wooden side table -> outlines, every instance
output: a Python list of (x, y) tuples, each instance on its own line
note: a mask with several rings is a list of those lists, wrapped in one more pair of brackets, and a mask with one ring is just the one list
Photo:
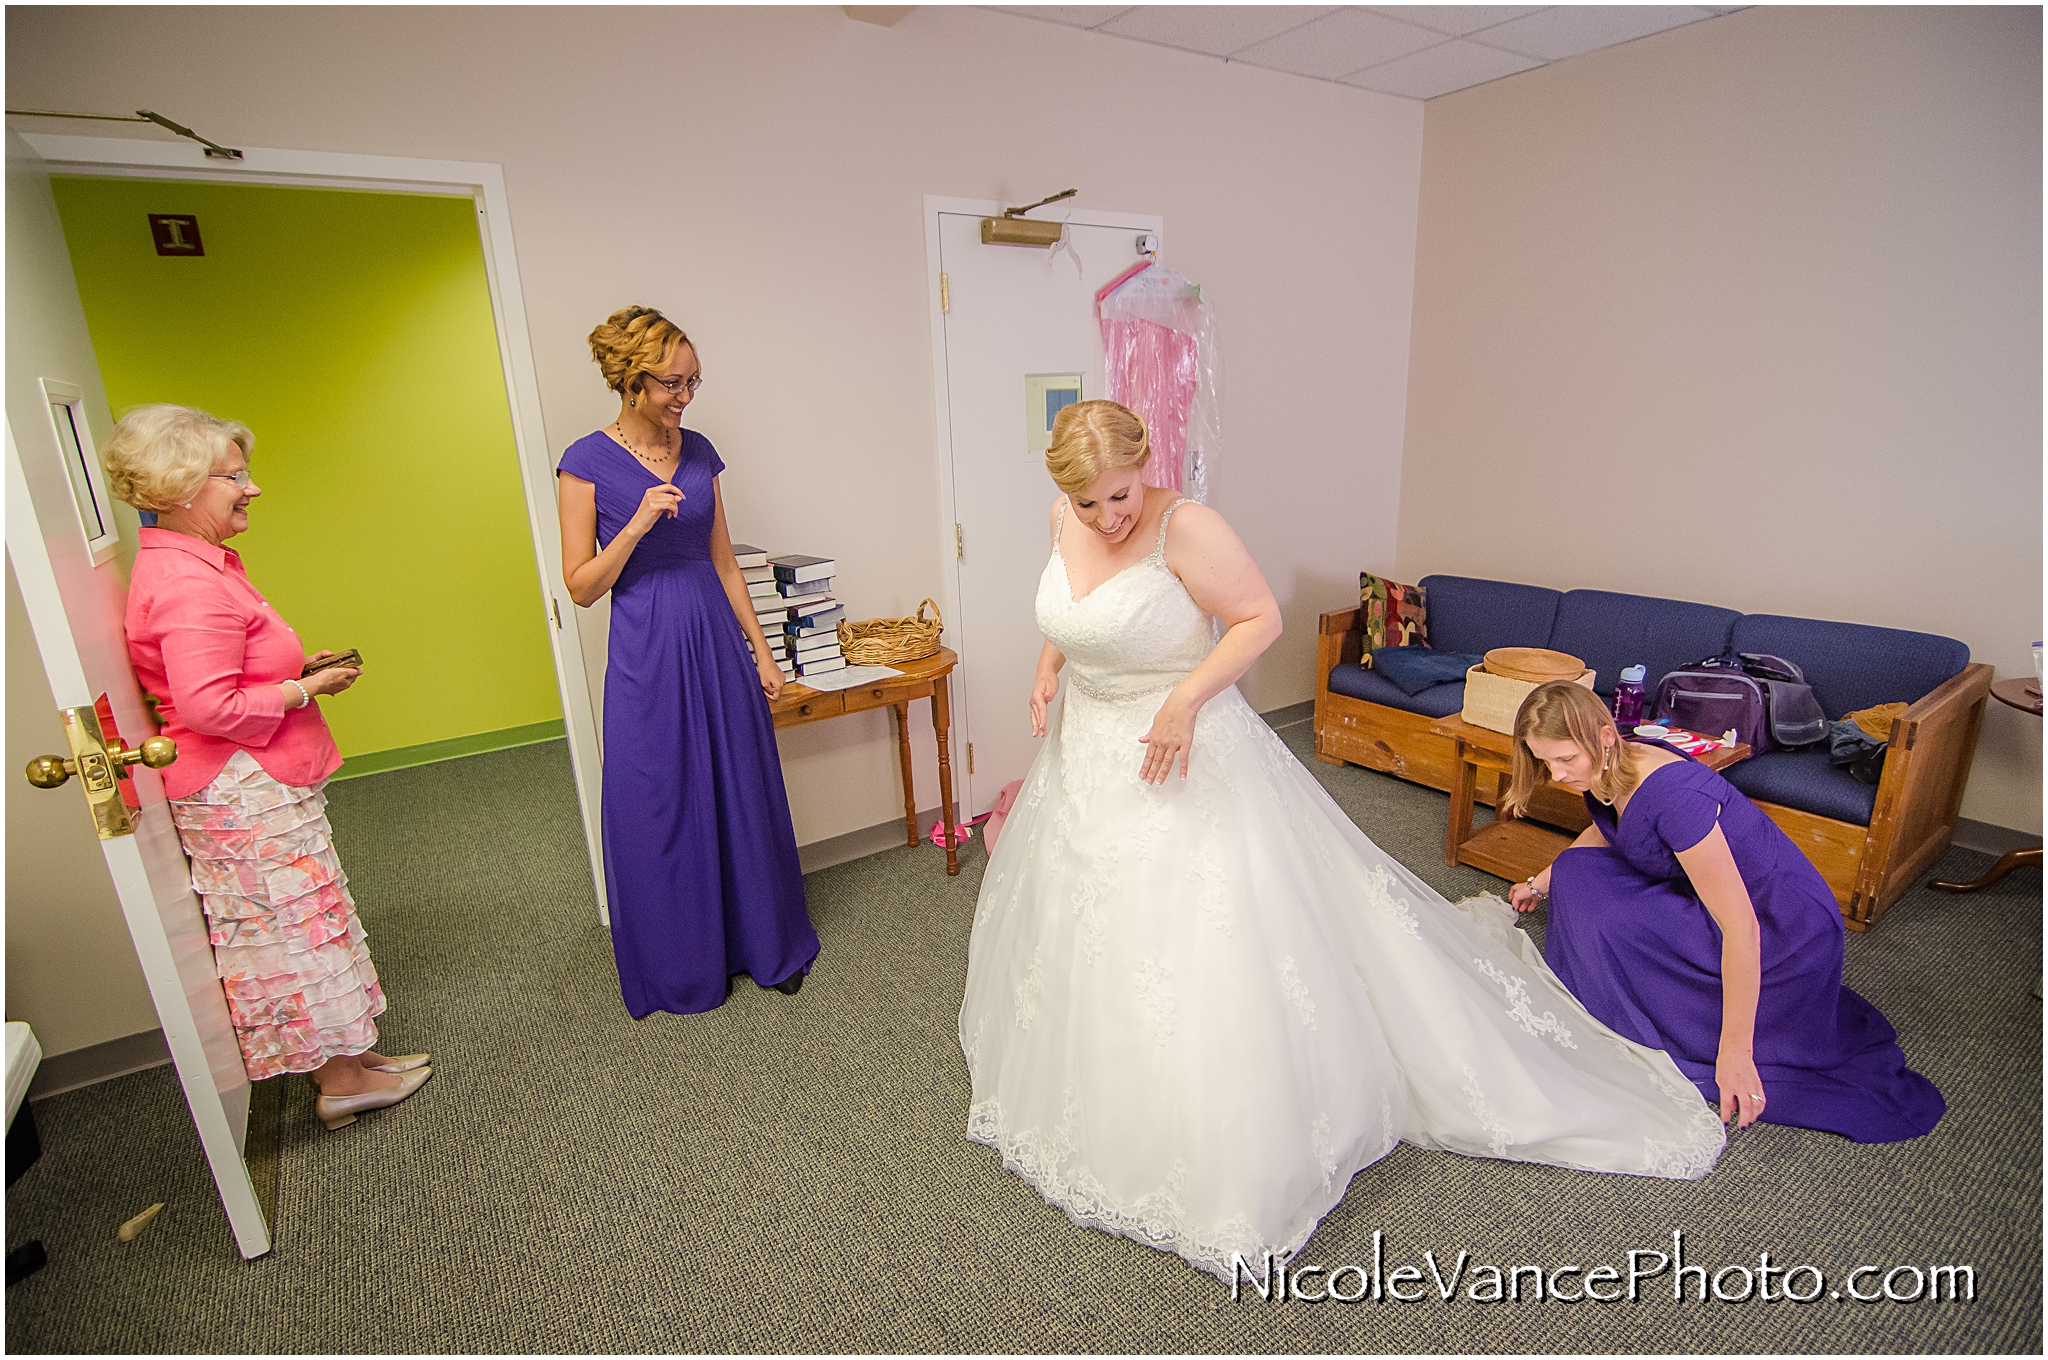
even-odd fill
[[(1466, 864), (1511, 881), (1522, 881), (1545, 868), (1575, 839), (1570, 835), (1525, 818), (1512, 818), (1496, 813), (1495, 821), (1475, 833), (1472, 826), (1479, 774), (1484, 771), (1496, 774), (1496, 809), (1512, 774), (1513, 737), (1468, 723), (1456, 715), (1435, 721), (1430, 731), (1453, 741), (1458, 762), (1446, 832), (1445, 864)], [(1740, 744), (1732, 748), (1722, 748), (1694, 757), (1711, 769), (1722, 770), (1751, 754), (1750, 745)]]
[(777, 730), (886, 706), (895, 710), (904, 794), (907, 844), (914, 848), (920, 841), (914, 786), (913, 763), (907, 724), (909, 702), (921, 698), (931, 698), (934, 731), (937, 738), (941, 812), (947, 830), (946, 863), (949, 877), (959, 873), (958, 853), (950, 831), (958, 822), (951, 775), (949, 742), (950, 716), (949, 674), (957, 665), (957, 654), (944, 647), (932, 656), (897, 666), (899, 676), (844, 690), (820, 691), (793, 680), (784, 686), (780, 698), (771, 704), (772, 721)]
[[(1979, 879), (1966, 883), (1932, 881), (1927, 886), (1939, 891), (1954, 893), (1975, 891), (1995, 885), (2016, 868), (2027, 867), (2042, 868), (2044, 850), (2036, 845), (2007, 852)], [(2039, 682), (2021, 677), (1994, 682), (1991, 687), (1991, 696), (2008, 705), (2039, 717), (2043, 714), (2042, 688)]]

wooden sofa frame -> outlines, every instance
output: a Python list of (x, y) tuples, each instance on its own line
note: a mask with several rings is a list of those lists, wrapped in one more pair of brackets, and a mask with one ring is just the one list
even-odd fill
[[(1757, 805), (1791, 836), (1826, 878), (1849, 928), (1864, 931), (1942, 855), (1953, 836), (1991, 682), (1992, 666), (1972, 662), (1894, 720), (1871, 821), (1866, 827), (1763, 801)], [(1449, 793), (1458, 767), (1452, 742), (1431, 732), (1432, 718), (1331, 692), (1328, 679), (1336, 665), (1359, 662), (1364, 652), (1358, 608), (1322, 614), (1319, 629), (1314, 724), (1316, 755), (1326, 763), (1362, 765)], [(1581, 804), (1547, 788), (1531, 808), (1533, 818), (1578, 831), (1588, 823)], [(1493, 802), (1492, 790), (1481, 787), (1479, 801)]]

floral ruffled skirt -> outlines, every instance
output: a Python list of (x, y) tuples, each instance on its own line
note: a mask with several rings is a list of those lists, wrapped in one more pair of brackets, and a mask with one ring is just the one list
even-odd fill
[(374, 1020), (386, 1005), (332, 842), (322, 787), (292, 787), (275, 780), (245, 751), (237, 750), (217, 778), (194, 795), (169, 801), (192, 870), (192, 886), (203, 902), (217, 967), (251, 1080), (316, 1069), (332, 1058), (372, 1050), (379, 1035)]

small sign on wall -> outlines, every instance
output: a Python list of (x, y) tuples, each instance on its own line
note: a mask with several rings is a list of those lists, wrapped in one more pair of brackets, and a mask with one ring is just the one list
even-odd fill
[(1082, 380), (1079, 374), (1050, 375), (1046, 374), (1027, 374), (1025, 378), (1026, 387), (1025, 396), (1027, 443), (1030, 452), (1043, 453), (1050, 446), (1052, 426), (1060, 410), (1082, 400)]
[(162, 256), (204, 256), (204, 251), (196, 215), (152, 214), (148, 216), (157, 255)]

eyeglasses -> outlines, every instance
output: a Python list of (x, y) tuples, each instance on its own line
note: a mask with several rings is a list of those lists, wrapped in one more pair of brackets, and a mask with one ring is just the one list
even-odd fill
[(248, 469), (244, 469), (232, 474), (209, 474), (209, 478), (214, 478), (232, 481), (238, 490), (245, 491), (252, 485), (252, 479)]
[(702, 374), (692, 375), (688, 380), (667, 378), (649, 372), (646, 376), (658, 384), (666, 391), (672, 395), (686, 390), (693, 395), (698, 391), (702, 384)]

